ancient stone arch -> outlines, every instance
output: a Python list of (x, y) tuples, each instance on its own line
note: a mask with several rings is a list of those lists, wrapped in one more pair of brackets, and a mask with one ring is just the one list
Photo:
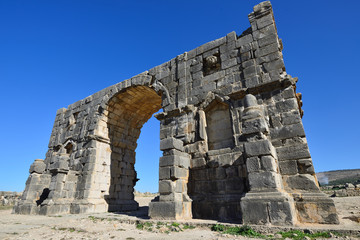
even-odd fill
[(251, 27), (239, 35), (234, 32), (183, 54), (161, 65), (105, 89), (57, 111), (48, 149), (45, 160), (38, 159), (30, 166), (30, 173), (21, 201), (14, 208), (14, 213), (27, 214), (54, 214), (136, 210), (139, 206), (134, 199), (133, 188), (138, 178), (134, 169), (136, 142), (143, 125), (153, 114), (162, 109), (156, 116), (160, 123), (160, 149), (164, 152), (159, 163), (159, 198), (149, 205), (149, 217), (156, 219), (182, 219), (197, 218), (240, 221), (250, 224), (292, 225), (296, 223), (339, 223), (333, 201), (320, 192), (308, 147), (302, 123), (301, 95), (296, 93), (297, 80), (286, 73), (282, 55), (282, 43), (278, 37), (270, 1), (255, 6), (249, 17)]

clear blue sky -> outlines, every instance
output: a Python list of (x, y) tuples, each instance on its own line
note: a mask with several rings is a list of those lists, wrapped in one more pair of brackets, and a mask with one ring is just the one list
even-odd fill
[[(112, 0), (83, 0), (71, 1), (67, 0), (37, 1), (0, 0), (0, 100), (2, 104), (0, 123), (0, 190), (23, 191), (30, 164), (37, 158), (44, 158), (57, 109), (67, 106), (96, 92), (167, 61), (176, 56), (234, 31), (239, 34), (250, 26), (246, 16), (259, 1), (238, 0), (234, 1), (188, 0), (177, 1), (155, 0), (118, 1)], [(304, 111), (303, 121), (316, 171), (359, 168), (360, 132), (359, 128), (360, 108), (359, 92), (360, 84), (359, 70), (360, 66), (360, 21), (358, 15), (360, 0), (341, 1), (337, 0), (317, 1), (304, 0), (298, 1), (272, 0), (279, 36), (283, 39), (285, 64), (290, 75), (299, 77), (298, 91), (303, 93)], [(159, 145), (159, 123), (153, 117), (144, 127), (138, 143), (136, 168), (140, 179), (136, 188), (141, 191), (157, 192)]]

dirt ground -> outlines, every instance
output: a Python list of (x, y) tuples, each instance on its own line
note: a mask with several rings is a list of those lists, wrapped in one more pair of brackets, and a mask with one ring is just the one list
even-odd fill
[[(141, 209), (137, 213), (127, 214), (106, 213), (96, 214), (66, 215), (48, 216), (37, 216), (19, 215), (11, 214), (11, 210), (4, 210), (0, 211), (0, 239), (51, 239), (55, 240), (66, 239), (124, 239), (128, 240), (139, 239), (213, 239), (249, 239), (244, 237), (222, 234), (210, 230), (209, 225), (216, 223), (215, 221), (199, 220), (193, 220), (186, 222), (179, 221), (173, 225), (171, 222), (165, 223), (160, 223), (148, 220), (147, 216), (148, 204), (152, 197), (136, 197)], [(328, 225), (314, 225), (300, 226), (301, 228), (312, 229), (321, 229), (325, 231), (332, 230), (351, 230), (360, 234), (360, 197), (346, 197), (342, 198), (334, 198), (340, 218), (341, 224), (336, 226)], [(263, 233), (275, 232), (274, 228), (263, 227), (258, 229)], [(360, 239), (355, 237), (335, 237), (339, 239)], [(196, 227), (188, 227), (187, 224)], [(142, 226), (144, 229), (137, 229)], [(180, 223), (180, 228), (176, 225)]]

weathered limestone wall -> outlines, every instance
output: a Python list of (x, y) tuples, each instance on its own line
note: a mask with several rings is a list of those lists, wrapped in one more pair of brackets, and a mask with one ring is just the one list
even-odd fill
[(160, 123), (160, 145), (163, 155), (159, 160), (159, 198), (150, 204), (149, 217), (160, 219), (179, 219), (196, 218), (232, 220), (252, 224), (292, 225), (298, 222), (307, 223), (339, 223), (333, 201), (320, 192), (317, 182), (302, 123), (301, 94), (296, 93), (296, 79), (286, 73), (282, 55), (282, 42), (278, 37), (270, 1), (255, 6), (253, 12), (248, 15), (251, 27), (238, 36), (234, 31), (224, 37), (200, 46), (148, 71), (109, 87), (58, 111), (56, 117), (45, 160), (36, 160), (30, 169), (30, 175), (21, 201), (14, 209), (14, 213), (35, 214), (72, 213), (135, 210), (138, 206), (132, 193), (138, 177), (134, 168), (136, 143), (143, 125), (153, 114), (162, 109), (156, 116)]

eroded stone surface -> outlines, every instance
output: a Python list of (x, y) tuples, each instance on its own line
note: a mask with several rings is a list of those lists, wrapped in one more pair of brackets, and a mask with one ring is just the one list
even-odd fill
[(134, 187), (138, 178), (134, 168), (136, 143), (143, 125), (153, 114), (162, 109), (156, 116), (160, 123), (160, 149), (164, 152), (159, 161), (159, 197), (150, 204), (149, 217), (156, 219), (180, 219), (199, 218), (229, 220), (252, 224), (294, 225), (298, 222), (321, 223), (337, 223), (338, 219), (332, 200), (320, 194), (301, 120), (302, 112), (301, 94), (295, 92), (297, 80), (286, 73), (281, 51), (282, 44), (277, 35), (272, 8), (269, 1), (255, 6), (249, 17), (251, 27), (239, 35), (234, 32), (183, 54), (161, 65), (105, 89), (57, 111), (56, 117), (45, 160), (35, 160), (30, 169), (30, 174), (21, 200), (14, 209), (15, 214), (57, 214), (114, 211), (130, 211), (138, 208), (138, 204), (134, 199)]

